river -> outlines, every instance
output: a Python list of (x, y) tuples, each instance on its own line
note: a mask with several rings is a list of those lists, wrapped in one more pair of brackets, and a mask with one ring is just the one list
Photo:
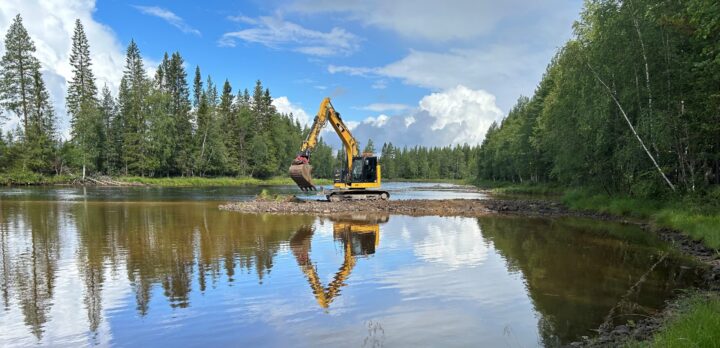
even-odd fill
[[(293, 346), (308, 347), (331, 346), (502, 346), (521, 347), (562, 345), (588, 335), (605, 321), (623, 322), (653, 313), (681, 289), (697, 283), (701, 268), (652, 235), (632, 225), (575, 218), (547, 218), (491, 215), (477, 218), (350, 215), (333, 217), (252, 215), (217, 210), (218, 203), (253, 198), (262, 188), (49, 188), (0, 188), (0, 282), (3, 308), (0, 312), (0, 346)], [(387, 184), (394, 198), (483, 198), (482, 193), (446, 184)], [(294, 187), (273, 187), (272, 192), (295, 192)]]

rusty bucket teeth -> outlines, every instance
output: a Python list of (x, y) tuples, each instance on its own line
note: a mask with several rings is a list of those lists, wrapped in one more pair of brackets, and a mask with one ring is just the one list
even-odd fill
[(309, 164), (295, 164), (290, 166), (289, 171), (290, 176), (302, 191), (309, 191), (316, 190), (316, 187), (313, 185), (311, 175), (312, 166)]

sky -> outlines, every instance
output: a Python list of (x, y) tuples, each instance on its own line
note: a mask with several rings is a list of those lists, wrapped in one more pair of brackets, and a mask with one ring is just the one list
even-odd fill
[[(572, 26), (582, 6), (582, 0), (509, 0), (500, 2), (479, 0), (372, 0), (360, 1), (338, 0), (193, 1), (43, 0), (4, 0), (0, 10), (0, 32), (3, 36), (18, 12), (36, 45), (39, 60), (58, 115), (58, 130), (65, 139), (69, 136), (69, 122), (64, 107), (67, 82), (72, 78), (69, 57), (75, 19), (81, 19), (89, 40), (94, 72), (100, 87), (106, 84), (116, 93), (122, 74), (126, 47), (133, 38), (138, 44), (149, 74), (153, 73), (165, 52), (179, 51), (185, 60), (190, 83), (195, 67), (199, 65), (204, 78), (209, 74), (218, 85), (228, 78), (235, 91), (252, 88), (258, 78), (271, 90), (278, 111), (292, 114), (303, 124), (310, 124), (322, 99), (328, 96), (362, 146), (371, 137), (376, 145), (389, 142), (399, 146), (441, 146), (467, 143), (480, 144), (490, 123), (502, 120), (520, 95), (531, 96), (553, 55), (572, 35)], [(340, 144), (334, 135), (326, 131), (322, 136), (335, 148)], [(2, 128), (11, 129), (19, 121), (10, 114), (10, 119)], [(4, 53), (4, 45), (0, 42), (0, 54)]]

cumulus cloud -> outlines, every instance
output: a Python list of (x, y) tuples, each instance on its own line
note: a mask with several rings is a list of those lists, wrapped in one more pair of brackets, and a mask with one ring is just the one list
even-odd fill
[(436, 90), (452, 88), (460, 84), (476, 89), (492, 88), (493, 95), (500, 96), (499, 104), (508, 110), (520, 94), (531, 94), (538, 79), (542, 76), (550, 51), (534, 51), (522, 46), (501, 46), (497, 45), (483, 49), (453, 49), (441, 52), (411, 50), (409, 54), (397, 61), (378, 67), (328, 66), (328, 71), (332, 74), (340, 73), (356, 76), (398, 78), (406, 84)]
[(177, 28), (185, 33), (189, 33), (200, 36), (201, 35), (200, 31), (194, 28), (189, 25), (180, 17), (171, 11), (167, 9), (155, 6), (133, 6), (142, 13), (148, 15), (157, 17), (162, 19), (171, 25)]
[(233, 47), (237, 46), (237, 40), (253, 43), (257, 43), (275, 49), (288, 49), (308, 55), (317, 56), (349, 55), (358, 50), (360, 39), (356, 36), (341, 28), (335, 27), (328, 32), (322, 32), (306, 28), (278, 17), (263, 16), (256, 18), (240, 16), (228, 18), (234, 21), (252, 26), (246, 29), (224, 33), (218, 42), (220, 46)]
[(294, 104), (286, 96), (282, 96), (277, 98), (274, 98), (272, 104), (274, 105), (278, 112), (285, 114), (292, 114), (297, 121), (303, 126), (309, 126), (311, 119), (309, 115), (299, 106)]
[[(92, 16), (95, 9), (95, 1), (91, 0), (74, 1), (56, 0), (3, 0), (3, 4), (0, 8), (0, 32), (5, 34), (17, 13), (22, 16), (24, 24), (35, 43), (37, 50), (36, 55), (42, 64), (42, 72), (52, 99), (58, 118), (58, 125), (61, 135), (67, 138), (69, 133), (69, 123), (65, 110), (65, 96), (68, 82), (72, 77), (72, 69), (69, 63), (70, 46), (76, 19), (81, 19), (90, 44), (92, 67), (99, 89), (106, 83), (113, 91), (117, 91), (124, 65), (124, 50), (111, 28), (94, 20)], [(13, 128), (19, 120), (14, 118), (3, 127), (7, 129)], [(0, 39), (0, 54), (4, 54), (5, 48)]]
[(379, 128), (385, 126), (390, 118), (389, 116), (382, 114), (376, 117), (367, 117), (362, 123), (363, 125), (367, 125), (371, 127)]
[[(501, 120), (503, 114), (496, 104), (494, 96), (483, 90), (474, 90), (459, 84), (458, 86), (425, 96), (419, 101), (418, 106), (404, 114), (393, 116), (383, 114), (373, 117), (368, 117), (351, 129), (354, 135), (360, 142), (365, 143), (371, 137), (376, 144), (391, 142), (397, 146), (413, 146), (417, 145), (432, 146), (443, 146), (467, 143), (473, 145), (480, 144), (484, 138), (487, 130), (492, 122)], [(330, 138), (325, 140), (336, 148), (341, 147), (338, 140)]]

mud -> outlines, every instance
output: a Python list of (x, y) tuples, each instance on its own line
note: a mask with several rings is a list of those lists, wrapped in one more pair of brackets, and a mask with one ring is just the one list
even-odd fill
[[(655, 233), (662, 239), (675, 246), (680, 252), (693, 257), (708, 267), (701, 291), (716, 292), (720, 291), (720, 253), (676, 230), (658, 227), (636, 220), (627, 220), (621, 217), (602, 213), (570, 210), (559, 202), (543, 200), (487, 199), (415, 200), (367, 201), (332, 203), (325, 201), (305, 201), (293, 199), (287, 201), (269, 201), (259, 200), (224, 204), (219, 209), (249, 213), (294, 214), (335, 215), (345, 213), (376, 213), (421, 216), (426, 215), (475, 217), (490, 214), (499, 214), (552, 217), (572, 216), (619, 222), (638, 225), (650, 233)], [(677, 310), (677, 299), (669, 302), (665, 309), (657, 314), (636, 322), (632, 326), (623, 325), (607, 328), (598, 328), (595, 337), (584, 337), (582, 341), (574, 342), (567, 346), (578, 347), (596, 347), (621, 346), (630, 339), (641, 340), (648, 339), (661, 328), (667, 318)]]

